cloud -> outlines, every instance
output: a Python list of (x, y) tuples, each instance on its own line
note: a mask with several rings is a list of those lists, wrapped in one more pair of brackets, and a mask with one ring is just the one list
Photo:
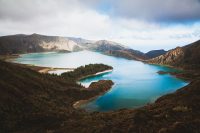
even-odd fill
[(80, 8), (80, 5), (78, 1), (68, 0), (67, 1), (63, 0), (44, 0), (46, 1), (40, 0), (18, 0), (17, 2), (14, 0), (0, 0), (0, 19), (8, 19), (18, 21), (24, 21), (36, 19), (40, 17), (51, 17), (61, 14), (59, 13), (63, 13), (67, 14), (69, 12), (67, 11), (72, 11), (76, 8)]
[(14, 0), (0, 0), (0, 19), (4, 18), (5, 19), (10, 19), (23, 20), (32, 19), (36, 17), (45, 15), (48, 16), (56, 16), (59, 11), (67, 14), (69, 12), (77, 9), (82, 10), (80, 9), (88, 8), (99, 11), (104, 10), (109, 16), (114, 17), (119, 17), (135, 19), (140, 19), (148, 21), (174, 22), (191, 21), (195, 21), (200, 20), (200, 0), (163, 0), (165, 1), (157, 0), (83, 0), (45, 0), (45, 2), (42, 0), (18, 0), (17, 2)]
[[(149, 4), (150, 7), (144, 4), (139, 2), (139, 0), (123, 0), (123, 2), (118, 0), (115, 1), (111, 0), (50, 0), (17, 0), (0, 0), (0, 35), (19, 34), (29, 34), (36, 33), (50, 35), (81, 37), (88, 39), (98, 40), (101, 39), (106, 39), (119, 42), (130, 47), (144, 51), (159, 48), (167, 48), (165, 49), (173, 48), (172, 45), (177, 46), (177, 45), (189, 43), (200, 38), (200, 33), (199, 29), (200, 25), (200, 21), (196, 21), (190, 24), (178, 23), (163, 24), (163, 23), (146, 20), (149, 17), (162, 19), (150, 12), (146, 17), (142, 13), (138, 12), (139, 8), (134, 9), (136, 5), (139, 6), (144, 10), (143, 13), (153, 9), (153, 3)], [(145, 10), (144, 6), (150, 8)], [(143, 19), (136, 17), (140, 15)], [(136, 10), (139, 14), (135, 14)], [(196, 0), (189, 0), (194, 2)], [(198, 10), (195, 7), (194, 10)], [(189, 1), (187, 0), (181, 0), (184, 1)], [(126, 9), (126, 11), (121, 11)], [(155, 1), (157, 0), (150, 0)]]
[(45, 2), (41, 0), (18, 0), (17, 2), (14, 0), (0, 0), (0, 24), (1, 34), (29, 33), (37, 32), (43, 34), (59, 35), (66, 36), (79, 36), (91, 38), (94, 38), (98, 36), (107, 35), (108, 31), (106, 30), (110, 27), (109, 16), (100, 14), (94, 10), (87, 8), (84, 4), (77, 0), (46, 0)]
[[(112, 15), (118, 17), (136, 18), (139, 19), (164, 22), (176, 22), (189, 21), (193, 21), (200, 20), (200, 0), (149, 0), (107, 0), (107, 2), (98, 0), (96, 0), (96, 3), (94, 1), (93, 4), (97, 4), (105, 3), (110, 9), (110, 15)], [(89, 1), (84, 4), (89, 4), (91, 0), (87, 0), (85, 1)]]

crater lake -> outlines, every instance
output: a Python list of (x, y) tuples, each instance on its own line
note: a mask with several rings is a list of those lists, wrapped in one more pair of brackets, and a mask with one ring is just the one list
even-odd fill
[(178, 70), (163, 66), (146, 64), (139, 61), (131, 60), (100, 54), (102, 53), (87, 51), (79, 51), (81, 52), (63, 53), (54, 52), (38, 53), (24, 54), (17, 58), (13, 60), (13, 62), (25, 64), (30, 64), (38, 66), (52, 67), (65, 68), (75, 68), (87, 64), (102, 63), (113, 67), (113, 71), (81, 80), (80, 83), (87, 87), (92, 82), (104, 79), (105, 80), (112, 80), (114, 83), (114, 85), (109, 91), (86, 104), (80, 106), (88, 111), (110, 111), (125, 108), (135, 108), (140, 107), (153, 102), (158, 98), (166, 94), (171, 93), (184, 86), (188, 84), (186, 81), (179, 79), (169, 74), (160, 75), (156, 72), (161, 71), (167, 71), (172, 72)]

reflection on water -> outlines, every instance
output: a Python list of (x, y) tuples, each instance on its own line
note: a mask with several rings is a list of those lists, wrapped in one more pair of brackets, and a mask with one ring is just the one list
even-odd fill
[(81, 83), (88, 86), (91, 82), (100, 80), (101, 79), (111, 79), (115, 84), (111, 90), (96, 99), (88, 104), (81, 106), (85, 109), (91, 111), (106, 111), (119, 109), (124, 108), (133, 108), (141, 106), (154, 101), (159, 97), (165, 94), (173, 92), (178, 89), (188, 84), (180, 79), (178, 79), (168, 74), (162, 75), (157, 74), (157, 71), (177, 71), (171, 68), (154, 65), (145, 64), (141, 62), (119, 58), (103, 55), (99, 53), (86, 51), (80, 51), (82, 52), (66, 53), (49, 53), (43, 54), (45, 53), (26, 54), (15, 60), (17, 62), (28, 64), (32, 64), (42, 66), (54, 67), (69, 68), (74, 68), (83, 65), (93, 63), (102, 63), (107, 64), (113, 66), (114, 70), (112, 72), (88, 78), (81, 81)]

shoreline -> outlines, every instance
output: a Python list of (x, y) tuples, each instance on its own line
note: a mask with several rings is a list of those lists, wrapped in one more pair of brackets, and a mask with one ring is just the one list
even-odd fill
[(20, 57), (20, 54), (13, 54), (9, 55), (0, 55), (0, 60), (1, 60), (8, 62), (12, 62), (12, 60), (13, 60)]
[(114, 70), (112, 69), (108, 69), (110, 70), (106, 70), (101, 72), (96, 73), (95, 75), (98, 75), (111, 72)]
[[(97, 98), (102, 95), (109, 91), (112, 87), (113, 86), (113, 84), (110, 88), (105, 91), (104, 91), (99, 94), (95, 96), (85, 100), (81, 100), (77, 101), (72, 105), (74, 107), (72, 108), (79, 109), (80, 109), (82, 105), (86, 104)], [(86, 76), (78, 79), (77, 82), (81, 83), (80, 82), (80, 80), (82, 80), (86, 78), (93, 77), (91, 76), (96, 76), (102, 74), (108, 73), (113, 71), (113, 69), (108, 69), (110, 70), (105, 70), (101, 72), (97, 72), (97, 73)], [(86, 90), (90, 90), (91, 84), (94, 83), (98, 83), (100, 81), (102, 80), (100, 80), (96, 82), (91, 82), (89, 86), (84, 88), (86, 88)]]
[(72, 71), (76, 68), (64, 68), (50, 67), (36, 66), (32, 64), (22, 64), (13, 62), (9, 62), (11, 63), (19, 65), (25, 67), (30, 68), (32, 70), (36, 71), (40, 73), (47, 74), (47, 73), (50, 74), (52, 73), (48, 73), (52, 71), (64, 70), (68, 71)]
[[(38, 71), (39, 73), (49, 73), (49, 74), (54, 74), (54, 73), (50, 73), (50, 72), (54, 72), (55, 71), (56, 72), (56, 71), (62, 70), (66, 72), (73, 71), (75, 68), (54, 68), (54, 67), (47, 67), (47, 68), (44, 68)], [(40, 66), (35, 66), (35, 67), (40, 67)], [(56, 74), (56, 73), (55, 74)]]
[[(82, 106), (89, 103), (90, 102), (94, 100), (100, 96), (106, 93), (105, 91), (103, 94), (100, 94), (98, 95), (85, 100), (81, 100), (77, 101), (72, 105), (74, 109), (82, 109), (81, 106)], [(85, 109), (84, 108), (84, 110), (85, 110)]]
[[(6, 56), (6, 61), (20, 65), (30, 68), (30, 69), (38, 71), (40, 73), (48, 73), (49, 71), (64, 70), (69, 70), (73, 71), (75, 69), (73, 68), (58, 68), (48, 67), (36, 66), (29, 64), (23, 64), (12, 62), (12, 60), (19, 57), (21, 55), (19, 54), (15, 54), (17, 55)], [(192, 80), (193, 79), (186, 77), (189, 75), (192, 75), (192, 72), (191, 74), (187, 73), (188, 71), (182, 68), (179, 68), (172, 66), (160, 64), (150, 63), (144, 61), (140, 61), (146, 64), (153, 65), (168, 67), (170, 68), (179, 70), (183, 72), (182, 74), (170, 72), (167, 73), (169, 74), (176, 77), (177, 78), (182, 79), (190, 82), (189, 83), (189, 84), (185, 86), (191, 85), (190, 84), (190, 83)], [(73, 107), (76, 109), (80, 109), (81, 106), (90, 102), (95, 99), (104, 94), (112, 88), (112, 86), (111, 85), (110, 89), (107, 90), (95, 96), (85, 100), (81, 100), (77, 101), (73, 104)], [(108, 70), (107, 70), (93, 74), (82, 77), (80, 77), (77, 81), (83, 80), (83, 79), (98, 75), (110, 72), (114, 71), (112, 70), (114, 69), (110, 69)], [(89, 88), (91, 84), (90, 85), (85, 89), (89, 89)], [(185, 74), (186, 74), (188, 75), (184, 75)]]
[[(183, 69), (179, 69), (175, 67), (169, 67), (173, 69), (181, 70), (182, 73), (170, 72), (160, 71), (162, 73), (159, 73), (159, 71), (157, 73), (162, 75), (163, 74), (169, 74), (175, 77), (186, 81), (187, 82), (189, 83), (185, 86), (183, 87), (186, 87), (190, 85), (193, 80), (192, 78), (188, 78), (188, 76), (190, 76), (194, 73), (189, 73), (188, 75), (188, 71)], [(73, 108), (78, 109), (82, 109), (86, 111), (85, 109), (80, 106), (82, 106), (89, 103), (90, 102), (101, 96), (107, 92), (113, 87), (111, 85), (111, 88), (95, 96), (85, 100), (81, 100), (77, 101), (73, 104)], [(113, 70), (106, 70), (106, 71), (95, 73), (97, 74), (90, 75), (83, 78), (81, 80), (85, 78), (86, 78), (97, 75), (111, 71)], [(85, 89), (89, 89), (90, 87), (90, 86), (93, 82), (92, 83)], [(179, 90), (183, 88), (182, 86), (181, 88), (177, 89)], [(161, 66), (165, 66), (163, 65), (158, 65)], [(170, 66), (166, 66), (164, 67), (168, 67)], [(166, 96), (164, 95), (160, 97)], [(174, 94), (176, 92), (175, 90)], [(155, 63), (154, 65), (156, 65)]]
[[(51, 67), (39, 66), (32, 64), (26, 64), (14, 62), (14, 59), (18, 58), (22, 55), (27, 54), (33, 54), (31, 53), (23, 53), (25, 54), (20, 54), (4, 55), (0, 55), (0, 59), (7, 62), (19, 65), (25, 67), (30, 68), (32, 70), (37, 71), (37, 72), (46, 74), (47, 73), (52, 74), (48, 72), (51, 72), (61, 70), (66, 70), (66, 72), (71, 71), (72, 71), (76, 68), (67, 68)], [(41, 51), (40, 53), (42, 53)]]
[(49, 72), (61, 70), (66, 70), (68, 73), (68, 71), (72, 71), (76, 68), (63, 68), (51, 67), (37, 66), (36, 66), (32, 64), (23, 64), (10, 61), (5, 61), (7, 62), (18, 65), (24, 67), (25, 67), (38, 72), (40, 73), (47, 74), (47, 73), (52, 74), (50, 73)]
[[(169, 65), (159, 64), (144, 62), (146, 64), (153, 65), (157, 66), (166, 67), (177, 70), (179, 72), (174, 72), (160, 71), (161, 72), (157, 71), (157, 72), (159, 75), (170, 74), (170, 75), (175, 77), (176, 78), (183, 80), (190, 83), (191, 82), (195, 79), (196, 79), (197, 75), (196, 77), (196, 73), (198, 74), (200, 72), (197, 70), (192, 70), (188, 69), (188, 70), (183, 68)], [(195, 77), (193, 77), (194, 75)]]
[(112, 69), (107, 69), (109, 70), (105, 70), (101, 72), (98, 72), (94, 74), (92, 74), (78, 78), (77, 81), (80, 81), (87, 78), (99, 75), (111, 72), (114, 70)]
[[(86, 110), (82, 108), (81, 107), (81, 106), (89, 103), (90, 102), (103, 95), (112, 89), (112, 88), (114, 84), (112, 80), (111, 79), (112, 84), (113, 85), (111, 85), (107, 88), (105, 87), (104, 89), (106, 90), (100, 90), (99, 94), (92, 97), (88, 99), (83, 100), (79, 100), (73, 103), (73, 105), (72, 105), (74, 109), (81, 109)], [(94, 88), (96, 87), (93, 88), (93, 86), (94, 84), (98, 86), (98, 85), (101, 81), (105, 81), (107, 82), (110, 80), (100, 80), (96, 82), (92, 82), (89, 87), (85, 88), (85, 89), (89, 91), (93, 91), (94, 90), (91, 89), (95, 89), (94, 92), (96, 90), (100, 88)], [(102, 88), (102, 83), (104, 85), (102, 82), (101, 86)]]
[[(13, 60), (20, 57), (21, 55), (28, 54), (43, 53), (52, 53), (50, 52), (33, 52), (29, 53), (16, 54), (4, 55), (0, 55), (0, 60), (1, 60), (15, 64), (22, 66), (24, 66), (36, 71), (40, 73), (44, 73), (45, 74), (47, 73), (51, 74), (55, 74), (57, 73), (53, 73), (54, 72), (52, 71), (57, 71), (62, 70), (66, 72), (74, 71), (77, 68), (65, 68), (51, 67), (39, 66), (32, 64), (26, 64), (15, 62)], [(114, 69), (110, 69), (108, 70), (107, 70), (93, 74), (83, 77), (79, 78), (78, 81), (79, 81), (86, 78), (102, 74), (110, 72), (114, 71), (112, 70)], [(62, 74), (64, 72), (60, 73)], [(51, 73), (48, 72), (53, 72)], [(57, 74), (58, 75), (59, 75), (61, 74)]]

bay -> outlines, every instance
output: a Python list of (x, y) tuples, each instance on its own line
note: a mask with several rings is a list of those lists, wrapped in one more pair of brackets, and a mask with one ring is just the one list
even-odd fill
[(92, 101), (87, 104), (80, 106), (88, 111), (110, 111), (125, 108), (136, 108), (154, 102), (158, 98), (166, 94), (171, 93), (182, 87), (187, 85), (188, 83), (169, 74), (160, 75), (156, 72), (161, 71), (167, 71), (172, 72), (178, 70), (167, 67), (155, 65), (146, 64), (142, 62), (138, 61), (130, 60), (104, 55), (100, 53), (88, 51), (79, 51), (81, 52), (63, 53), (51, 52), (43, 53), (39, 53), (23, 54), (18, 58), (13, 61), (15, 62), (25, 64), (29, 64), (48, 67), (71, 68), (75, 68), (84, 65), (94, 63), (101, 63), (105, 64), (110, 65), (114, 68), (112, 72), (105, 73), (97, 76), (90, 77), (80, 81), (82, 85), (88, 86), (92, 82), (104, 79), (107, 80), (112, 80), (114, 83), (114, 85), (108, 92)]

